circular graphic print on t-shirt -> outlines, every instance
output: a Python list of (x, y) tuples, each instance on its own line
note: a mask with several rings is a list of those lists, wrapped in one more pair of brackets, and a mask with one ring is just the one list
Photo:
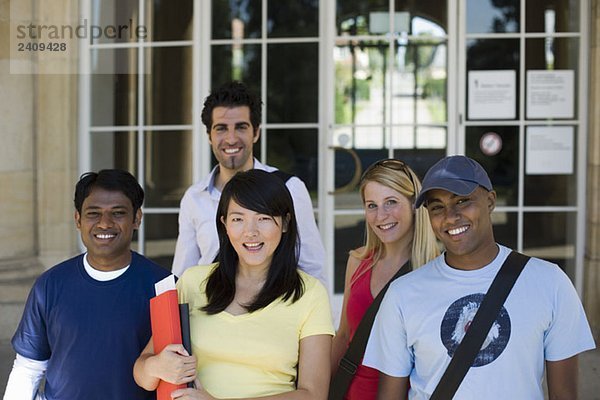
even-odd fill
[[(449, 357), (453, 357), (456, 350), (465, 335), (471, 324), (475, 315), (481, 304), (485, 295), (481, 293), (466, 296), (459, 299), (450, 305), (445, 314), (440, 328), (441, 339), (448, 352)], [(502, 353), (506, 346), (510, 337), (511, 329), (510, 318), (506, 309), (502, 307), (487, 336), (483, 343), (479, 352), (472, 365), (474, 367), (484, 366), (494, 361)]]

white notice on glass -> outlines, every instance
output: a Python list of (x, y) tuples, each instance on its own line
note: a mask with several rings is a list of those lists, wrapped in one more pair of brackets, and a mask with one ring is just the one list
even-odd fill
[(528, 119), (545, 118), (573, 118), (574, 114), (574, 70), (529, 70), (527, 74), (526, 115)]
[(477, 119), (516, 119), (516, 72), (512, 70), (495, 70), (491, 71), (468, 71), (468, 118), (472, 120)]
[(572, 174), (574, 161), (574, 128), (571, 126), (557, 126), (553, 127), (531, 126), (527, 128), (526, 145), (526, 174), (531, 175)]

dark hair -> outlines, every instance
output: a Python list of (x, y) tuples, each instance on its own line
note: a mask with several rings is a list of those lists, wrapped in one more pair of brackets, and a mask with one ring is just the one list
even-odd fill
[(285, 301), (291, 298), (293, 303), (303, 295), (304, 289), (303, 283), (298, 271), (298, 261), (299, 239), (292, 198), (283, 181), (275, 175), (262, 170), (253, 169), (243, 172), (238, 172), (224, 187), (217, 210), (216, 220), (220, 249), (217, 259), (219, 264), (209, 276), (206, 286), (207, 304), (201, 309), (209, 314), (215, 314), (224, 310), (234, 299), (236, 287), (235, 282), (239, 258), (228, 237), (225, 226), (221, 221), (221, 217), (226, 218), (229, 205), (232, 200), (244, 208), (273, 217), (282, 217), (287, 228), (282, 235), (281, 240), (274, 252), (264, 285), (253, 301), (243, 306), (250, 312), (262, 309), (280, 297)]
[(241, 82), (237, 81), (233, 81), (225, 84), (214, 90), (206, 97), (201, 115), (201, 119), (207, 130), (207, 133), (210, 133), (212, 125), (212, 112), (215, 107), (225, 107), (230, 108), (234, 107), (247, 106), (250, 110), (250, 120), (255, 133), (261, 122), (261, 117), (262, 111), (261, 107), (262, 103), (260, 98), (256, 95), (248, 90), (247, 86)]
[(97, 172), (87, 172), (81, 175), (76, 185), (74, 197), (74, 204), (77, 211), (81, 213), (84, 200), (89, 196), (93, 188), (98, 187), (110, 191), (118, 191), (123, 193), (131, 201), (135, 218), (136, 211), (142, 206), (144, 198), (144, 192), (134, 176), (127, 171), (116, 169), (104, 169)]

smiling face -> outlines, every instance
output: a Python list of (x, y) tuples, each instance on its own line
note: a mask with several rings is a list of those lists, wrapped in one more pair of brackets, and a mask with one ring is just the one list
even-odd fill
[(481, 187), (477, 187), (471, 194), (464, 196), (457, 195), (445, 190), (435, 189), (428, 192), (425, 203), (428, 211), (432, 227), (436, 236), (444, 245), (446, 249), (446, 261), (448, 265), (460, 269), (475, 269), (483, 267), (493, 260), (497, 252), (497, 248), (494, 237), (491, 219), (491, 213), (494, 209), (496, 201), (496, 191), (488, 191)]
[(260, 135), (259, 129), (253, 127), (250, 118), (250, 108), (245, 106), (231, 108), (223, 107), (215, 107), (212, 112), (212, 125), (209, 134), (209, 139), (213, 152), (221, 167), (221, 172), (225, 169), (230, 170), (228, 175), (232, 175), (238, 171), (245, 171), (253, 167), (253, 145), (258, 139)]
[(134, 216), (132, 202), (125, 194), (119, 191), (111, 191), (97, 187), (92, 189), (83, 202), (80, 213), (76, 210), (75, 215), (76, 226), (80, 231), (82, 240), (88, 252), (88, 261), (95, 269), (107, 271), (116, 270), (127, 266), (131, 260), (130, 246), (134, 230), (139, 228), (142, 216), (141, 210), (138, 209)]
[(285, 230), (283, 226), (283, 221), (282, 217), (274, 217), (265, 214), (261, 214), (243, 207), (231, 200), (228, 207), (227, 215), (222, 217), (221, 221), (225, 226), (228, 238), (239, 257), (239, 263), (241, 268), (251, 268), (266, 269), (270, 266), (275, 251), (281, 240), (282, 234)]
[(394, 190), (377, 182), (371, 181), (365, 185), (364, 192), (364, 203), (366, 220), (369, 226), (381, 241), (386, 245), (394, 244), (400, 241), (408, 241), (412, 240), (414, 226), (413, 223), (414, 216), (411, 203), (405, 196)]

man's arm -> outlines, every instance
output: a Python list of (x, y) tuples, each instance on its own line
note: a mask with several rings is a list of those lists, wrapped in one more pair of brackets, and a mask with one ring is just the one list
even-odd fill
[(546, 361), (546, 370), (549, 400), (576, 400), (578, 397), (577, 387), (578, 373), (578, 356), (576, 355), (566, 359), (558, 361)]
[(390, 376), (384, 373), (380, 372), (379, 377), (378, 393), (377, 398), (379, 400), (398, 400), (398, 399), (402, 400), (407, 399), (408, 393), (408, 384), (409, 380), (408, 377), (396, 377)]
[(172, 272), (178, 277), (182, 275), (186, 268), (196, 265), (200, 259), (201, 254), (196, 239), (196, 234), (195, 227), (193, 223), (193, 209), (194, 205), (189, 190), (181, 200), (180, 209), (178, 220), (179, 228), (179, 234), (177, 239), (176, 246), (172, 268)]
[(45, 374), (48, 362), (47, 360), (43, 361), (34, 360), (17, 354), (8, 380), (3, 400), (15, 400), (34, 399), (39, 389), (40, 383)]
[(320, 234), (315, 221), (311, 198), (305, 185), (298, 177), (291, 177), (286, 184), (292, 197), (299, 231), (300, 244), (299, 265), (301, 269), (320, 280), (326, 286), (327, 279), (323, 268), (326, 258), (325, 251)]

